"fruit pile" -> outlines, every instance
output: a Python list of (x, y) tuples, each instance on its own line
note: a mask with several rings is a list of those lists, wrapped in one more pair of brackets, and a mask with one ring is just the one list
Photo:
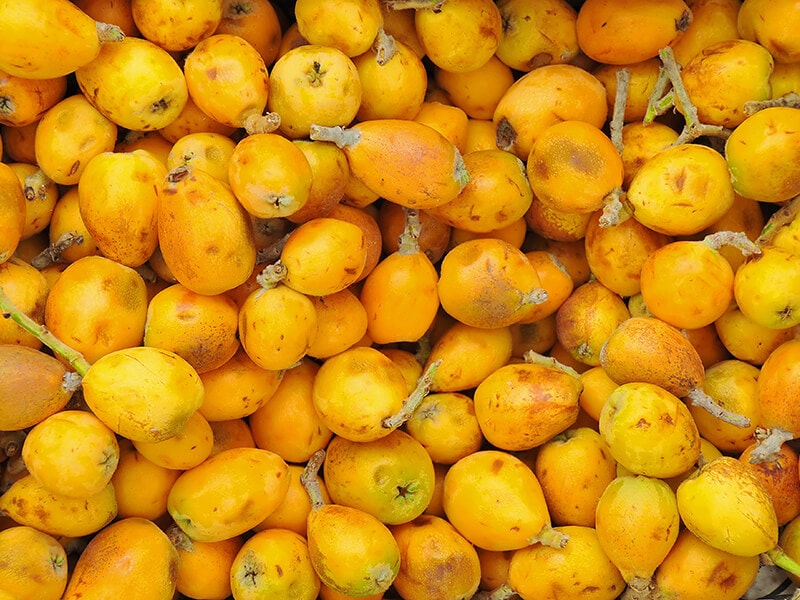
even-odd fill
[(800, 4), (785, 0), (36, 0), (0, 0), (0, 568), (0, 600), (193, 599), (614, 600), (738, 600), (752, 588), (762, 564), (800, 583), (800, 102)]

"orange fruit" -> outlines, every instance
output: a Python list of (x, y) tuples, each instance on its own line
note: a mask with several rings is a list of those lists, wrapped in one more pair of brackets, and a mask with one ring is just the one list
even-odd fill
[(608, 136), (595, 126), (582, 121), (574, 120), (554, 124), (542, 131), (538, 137), (526, 164), (527, 172), (533, 192), (542, 202), (565, 212), (591, 213), (601, 208), (606, 196), (623, 184), (623, 167), (621, 157)]
[(295, 140), (294, 143), (303, 153), (311, 168), (311, 184), (305, 204), (285, 217), (293, 223), (301, 223), (317, 217), (326, 217), (337, 208), (344, 197), (345, 190), (350, 177), (349, 165), (344, 152), (333, 144), (308, 140)]
[(762, 248), (760, 253), (749, 258), (738, 268), (735, 274), (733, 284), (734, 297), (737, 305), (744, 315), (759, 325), (772, 329), (785, 329), (793, 327), (800, 323), (800, 312), (795, 295), (788, 291), (795, 289), (800, 282), (800, 256), (774, 246), (767, 246)]
[(445, 2), (436, 10), (429, 8), (417, 9), (415, 13), (415, 28), (420, 42), (431, 62), (438, 67), (449, 71), (460, 72), (472, 71), (484, 65), (495, 53), (499, 45), (502, 29), (501, 13), (493, 1), (487, 0), (463, 0), (459, 2)]
[(514, 82), (514, 77), (511, 68), (499, 59), (497, 55), (493, 55), (488, 61), (475, 69), (466, 72), (452, 71), (440, 68), (436, 69), (434, 75), (436, 84), (446, 93), (453, 104), (464, 111), (471, 119), (491, 120), (494, 111), (501, 97)]
[(8, 598), (52, 600), (60, 599), (66, 587), (68, 578), (67, 569), (67, 555), (61, 544), (54, 537), (27, 526), (14, 525), (0, 531), (0, 565), (1, 582), (0, 594), (8, 594)]
[(792, 338), (795, 332), (795, 328), (775, 329), (757, 323), (745, 315), (738, 306), (733, 306), (714, 322), (715, 329), (721, 341), (727, 350), (736, 358), (758, 366), (764, 362), (774, 349), (784, 342)]
[(476, 416), (473, 400), (465, 394), (456, 392), (429, 393), (406, 423), (405, 430), (422, 445), (435, 463), (449, 465), (482, 448), (483, 436)]
[[(44, 323), (44, 310), (50, 285), (40, 271), (28, 263), (13, 256), (7, 261), (0, 263), (0, 287), (5, 295), (21, 312), (40, 324)], [(39, 350), (42, 346), (42, 342), (11, 319), (4, 319), (0, 324), (0, 344), (13, 344), (26, 346)]]
[(442, 308), (460, 322), (475, 327), (495, 329), (508, 326), (527, 317), (530, 309), (545, 299), (537, 272), (524, 253), (507, 242), (494, 238), (484, 238), (464, 242), (451, 249), (444, 257), (440, 266), (439, 297)]
[(332, 294), (310, 297), (317, 314), (317, 331), (312, 343), (307, 351), (308, 355), (315, 358), (323, 359), (343, 351), (357, 343), (363, 338), (368, 328), (368, 316), (367, 311), (361, 300), (348, 287)]
[(245, 541), (239, 536), (217, 542), (201, 542), (191, 540), (178, 526), (173, 524), (167, 528), (165, 532), (178, 552), (178, 562), (176, 580), (176, 591), (189, 597), (196, 596), (205, 596), (209, 598), (225, 598), (231, 595), (230, 571), (235, 557)]
[(351, 58), (367, 51), (374, 41), (383, 22), (383, 16), (380, 3), (376, 0), (338, 0), (333, 3), (321, 3), (314, 0), (299, 0), (294, 7), (294, 15), (297, 23), (299, 34), (311, 44), (336, 48)]
[(137, 451), (130, 440), (122, 439), (120, 443), (120, 455), (118, 464), (111, 481), (114, 487), (119, 518), (138, 517), (154, 521), (167, 514), (167, 500), (170, 489), (181, 472), (176, 470), (160, 466), (147, 459)]
[(260, 54), (266, 65), (272, 65), (277, 57), (282, 39), (282, 23), (277, 11), (269, 0), (223, 0), (221, 19), (214, 33), (224, 33), (237, 35), (251, 44)]
[(181, 165), (190, 165), (194, 168), (199, 168), (208, 172), (223, 182), (228, 183), (229, 161), (235, 150), (237, 144), (231, 138), (221, 133), (210, 132), (192, 132), (178, 138), (170, 147), (167, 157), (166, 164), (167, 170), (171, 170)]
[(692, 19), (692, 12), (682, 0), (670, 0), (666, 2), (652, 2), (648, 0), (588, 0), (579, 9), (576, 23), (578, 43), (583, 53), (597, 62), (609, 64), (629, 64), (655, 57), (662, 48), (677, 40), (690, 24)]
[(767, 49), (775, 58), (776, 62), (783, 62), (787, 63), (796, 62), (800, 56), (800, 47), (792, 33), (793, 29), (798, 23), (798, 16), (796, 11), (790, 3), (784, 1), (778, 2), (766, 2), (762, 0), (747, 0), (739, 11), (737, 17), (737, 25), (739, 34), (742, 38), (756, 42)]
[[(353, 62), (356, 68), (361, 86), (361, 97), (356, 116), (360, 120), (384, 118), (412, 119), (417, 113), (424, 102), (428, 83), (428, 76), (421, 58), (411, 46), (395, 38), (392, 45), (388, 45), (386, 51), (379, 54), (380, 47), (375, 45), (365, 52), (354, 57)], [(390, 14), (401, 14), (407, 11), (390, 11)]]
[(11, 75), (0, 70), (0, 95), (4, 100), (3, 106), (0, 110), (0, 124), (13, 127), (19, 127), (32, 124), (40, 119), (47, 110), (64, 98), (67, 88), (66, 76), (44, 79), (33, 79)]
[(157, 465), (180, 471), (187, 470), (199, 465), (210, 456), (213, 445), (213, 432), (208, 422), (201, 413), (195, 412), (190, 417), (182, 429), (175, 435), (165, 440), (157, 441), (133, 441), (134, 446), (139, 453)]
[(674, 56), (680, 65), (686, 65), (697, 54), (706, 47), (721, 41), (740, 38), (737, 27), (737, 19), (741, 3), (736, 0), (691, 0), (688, 4), (692, 12), (692, 20), (688, 27), (678, 39), (671, 44)]
[(620, 70), (625, 69), (628, 73), (629, 78), (623, 116), (624, 123), (640, 122), (646, 117), (650, 98), (655, 90), (661, 64), (657, 58), (654, 57), (641, 61), (623, 65), (601, 64), (591, 72), (605, 85), (609, 114), (613, 114), (617, 91), (617, 78)]
[(310, 44), (297, 47), (285, 53), (275, 63), (270, 71), (268, 109), (280, 116), (280, 131), (291, 139), (307, 138), (312, 124), (327, 126), (348, 126), (355, 117), (362, 100), (362, 89), (359, 73), (354, 63), (345, 53), (333, 46)]
[(575, 8), (563, 0), (549, 0), (537, 3), (529, 3), (522, 0), (500, 0), (497, 4), (501, 15), (503, 26), (499, 44), (495, 54), (505, 64), (518, 71), (527, 72), (548, 64), (568, 63), (577, 56), (579, 49), (575, 27), (577, 16)]

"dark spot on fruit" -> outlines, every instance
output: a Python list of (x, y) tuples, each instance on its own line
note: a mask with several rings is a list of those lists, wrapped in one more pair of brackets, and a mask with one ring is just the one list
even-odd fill
[(491, 472), (495, 474), (499, 473), (500, 471), (503, 467), (503, 461), (499, 459), (496, 459), (492, 464), (491, 468)]

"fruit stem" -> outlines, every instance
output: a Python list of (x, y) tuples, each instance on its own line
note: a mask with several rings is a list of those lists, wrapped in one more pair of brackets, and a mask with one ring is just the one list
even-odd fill
[(581, 376), (576, 370), (569, 366), (562, 363), (555, 358), (538, 353), (533, 350), (529, 350), (523, 353), (523, 359), (526, 364), (529, 364), (543, 366), (552, 369), (570, 376), (579, 381), (581, 381)]
[(36, 322), (15, 306), (0, 286), (0, 309), (4, 318), (9, 318), (67, 361), (81, 377), (85, 376), (91, 365), (81, 353), (68, 346), (54, 335), (43, 325)]
[(125, 34), (119, 26), (112, 24), (97, 21), (96, 24), (96, 29), (99, 40), (101, 44), (107, 43), (122, 42), (125, 38)]
[(457, 147), (454, 147), (454, 166), (453, 177), (459, 184), (459, 191), (463, 190), (463, 189), (469, 181), (470, 176), (465, 163), (461, 154)]
[(269, 262), (274, 262), (278, 260), (287, 241), (291, 233), (292, 232), (288, 232), (275, 242), (264, 248), (258, 249), (256, 260), (256, 264), (263, 264)]
[(410, 208), (402, 207), (405, 214), (405, 226), (403, 232), (399, 237), (399, 243), (398, 254), (405, 256), (415, 254), (420, 252), (420, 248), (418, 239), (421, 231), (421, 224), (419, 216), (419, 210)]
[(625, 591), (621, 597), (621, 600), (649, 600), (655, 597), (656, 588), (652, 578), (645, 578), (638, 576), (634, 576), (628, 583)]
[(194, 544), (192, 540), (177, 524), (173, 524), (167, 529), (166, 533), (168, 538), (175, 548), (190, 552), (194, 552)]
[(612, 118), (609, 125), (610, 129), (610, 138), (618, 153), (622, 154), (623, 148), (622, 133), (622, 129), (624, 125), (624, 117), (630, 83), (630, 71), (626, 68), (621, 68), (616, 73), (616, 91), (613, 109)]
[(242, 126), (248, 135), (260, 133), (270, 133), (278, 129), (281, 123), (280, 116), (274, 112), (269, 112), (265, 114), (252, 114), (248, 115), (242, 119)]
[(556, 530), (550, 524), (545, 524), (540, 532), (530, 540), (531, 544), (539, 543), (546, 546), (558, 549), (565, 547), (569, 541), (570, 537), (569, 535)]
[(700, 388), (696, 387), (689, 391), (686, 397), (692, 405), (703, 409), (716, 418), (726, 423), (742, 428), (746, 428), (750, 426), (750, 420), (745, 416), (733, 412), (726, 409), (715, 402), (712, 397), (707, 394)]
[(773, 213), (765, 225), (755, 243), (757, 246), (762, 247), (769, 245), (779, 230), (789, 225), (800, 213), (800, 196), (797, 196), (785, 203)]
[(516, 593), (514, 589), (510, 587), (507, 583), (504, 583), (493, 590), (480, 592), (476, 594), (472, 597), (472, 600), (507, 600), (513, 597)]
[(781, 107), (800, 108), (800, 94), (793, 91), (777, 98), (760, 101), (749, 101), (744, 103), (743, 107), (743, 111), (746, 116), (750, 116), (763, 109), (775, 107)]
[(702, 243), (717, 251), (722, 245), (729, 245), (739, 250), (744, 256), (748, 256), (761, 253), (760, 247), (750, 240), (745, 233), (741, 232), (724, 231), (720, 231), (708, 235), (703, 238)]
[(548, 292), (543, 288), (536, 288), (525, 294), (521, 293), (520, 309), (532, 305), (536, 305), (544, 303), (548, 298)]
[(800, 565), (796, 561), (786, 554), (784, 550), (777, 545), (774, 549), (768, 550), (765, 554), (772, 563), (790, 574), (800, 577)]
[(394, 10), (417, 9), (430, 9), (434, 11), (439, 11), (444, 3), (445, 0), (383, 0), (383, 3), (387, 9)]
[(413, 414), (429, 391), (435, 374), (442, 361), (438, 360), (430, 364), (424, 373), (418, 380), (416, 387), (403, 403), (403, 405), (399, 411), (393, 415), (383, 419), (382, 426), (386, 429), (396, 429), (406, 422)]
[(271, 289), (275, 287), (288, 276), (288, 270), (279, 258), (277, 261), (264, 267), (261, 273), (256, 277), (256, 281), (264, 290)]
[(31, 265), (40, 270), (57, 263), (61, 262), (61, 256), (63, 252), (74, 244), (81, 244), (83, 241), (83, 236), (73, 231), (69, 231), (63, 233), (58, 239), (31, 259)]
[(361, 135), (360, 131), (349, 129), (339, 126), (330, 127), (313, 124), (310, 127), (309, 136), (311, 140), (332, 142), (340, 148), (351, 147), (357, 144), (361, 140)]
[(779, 428), (766, 429), (758, 427), (755, 432), (755, 436), (757, 440), (757, 444), (750, 455), (750, 464), (778, 461), (780, 450), (783, 444), (795, 438), (794, 434), (786, 430)]
[(690, 142), (702, 136), (713, 136), (727, 138), (732, 131), (720, 126), (703, 124), (700, 120), (695, 106), (690, 99), (683, 84), (680, 72), (680, 66), (675, 58), (671, 47), (667, 46), (659, 50), (659, 56), (670, 80), (674, 95), (681, 107), (681, 111), (685, 118), (685, 122), (682, 132), (672, 145), (676, 146)]
[(667, 71), (662, 66), (659, 70), (657, 79), (652, 92), (648, 100), (648, 104), (643, 122), (646, 125), (652, 123), (657, 117), (666, 113), (668, 109), (674, 106), (674, 95), (671, 89), (667, 93), (667, 87), (670, 81)]
[(325, 505), (324, 498), (321, 491), (321, 487), (318, 476), (319, 471), (325, 459), (326, 453), (325, 449), (319, 449), (310, 457), (300, 477), (301, 482), (309, 497), (311, 504), (311, 510), (316, 510)]
[(395, 56), (397, 49), (395, 38), (389, 34), (385, 32), (383, 28), (379, 28), (376, 38), (373, 44), (373, 48), (376, 53), (375, 60), (379, 66), (383, 66), (386, 64)]
[(622, 223), (632, 216), (633, 213), (629, 204), (626, 200), (626, 192), (621, 188), (617, 187), (606, 195), (603, 201), (603, 208), (599, 220), (599, 224), (601, 228), (611, 227)]

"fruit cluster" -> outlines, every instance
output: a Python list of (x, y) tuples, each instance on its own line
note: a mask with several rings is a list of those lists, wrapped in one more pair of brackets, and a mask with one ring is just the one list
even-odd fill
[(127, 0), (0, 0), (0, 479), (0, 600), (193, 599), (614, 600), (737, 600), (751, 589), (762, 562), (800, 583), (800, 328), (800, 4), (785, 0)]

